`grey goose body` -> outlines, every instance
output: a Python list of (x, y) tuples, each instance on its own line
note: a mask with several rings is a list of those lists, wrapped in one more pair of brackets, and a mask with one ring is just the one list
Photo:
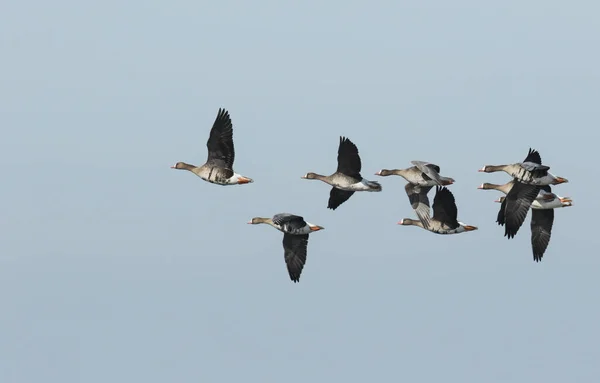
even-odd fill
[(380, 176), (386, 176), (395, 175), (403, 177), (407, 181), (412, 184), (425, 187), (430, 186), (445, 186), (453, 184), (455, 182), (453, 178), (441, 176), (440, 173), (440, 168), (438, 165), (423, 161), (418, 161), (414, 160), (410, 162), (415, 166), (404, 169), (382, 169), (374, 174)]
[(335, 210), (342, 204), (348, 200), (355, 192), (360, 191), (380, 192), (382, 188), (378, 182), (364, 179), (360, 174), (362, 166), (360, 156), (356, 145), (347, 138), (341, 136), (339, 144), (337, 160), (338, 164), (336, 172), (328, 176), (321, 175), (316, 173), (310, 172), (300, 178), (312, 180), (319, 180), (332, 186), (327, 208)]
[(468, 231), (478, 230), (476, 226), (467, 225), (457, 220), (457, 208), (453, 194), (448, 188), (436, 186), (436, 193), (433, 204), (433, 214), (427, 227), (419, 220), (415, 220), (408, 218), (404, 218), (397, 223), (400, 225), (411, 226), (416, 226), (437, 234), (456, 234)]
[(290, 279), (295, 283), (299, 282), (307, 257), (307, 250), (309, 235), (310, 233), (324, 229), (324, 227), (316, 225), (306, 222), (302, 216), (286, 213), (278, 213), (271, 218), (255, 217), (247, 223), (250, 224), (267, 224), (284, 233), (282, 244), (284, 249), (284, 258)]

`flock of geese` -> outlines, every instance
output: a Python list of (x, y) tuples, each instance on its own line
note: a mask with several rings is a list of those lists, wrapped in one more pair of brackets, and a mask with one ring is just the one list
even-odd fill
[[(572, 206), (572, 199), (552, 193), (550, 186), (568, 182), (565, 178), (554, 176), (549, 171), (550, 167), (542, 164), (540, 153), (530, 148), (529, 153), (523, 162), (506, 165), (486, 165), (478, 171), (487, 173), (504, 172), (511, 176), (512, 180), (503, 185), (484, 183), (478, 189), (500, 191), (506, 195), (495, 201), (501, 203), (496, 222), (505, 227), (505, 237), (513, 238), (521, 227), (530, 209), (532, 210), (531, 225), (531, 239), (534, 261), (539, 262), (548, 246), (554, 219), (554, 209)], [(440, 176), (440, 166), (422, 161), (411, 161), (413, 166), (405, 169), (381, 170), (374, 174), (382, 177), (394, 175), (403, 177), (407, 182), (405, 190), (412, 208), (418, 219), (404, 218), (397, 224), (416, 226), (437, 234), (456, 234), (476, 230), (477, 227), (458, 221), (456, 204), (453, 194), (447, 187), (455, 182), (451, 177)], [(233, 139), (233, 127), (229, 113), (224, 109), (219, 109), (207, 142), (208, 155), (207, 160), (202, 166), (195, 166), (180, 161), (171, 168), (190, 171), (207, 182), (220, 185), (236, 185), (252, 183), (253, 179), (237, 173), (233, 170), (235, 154)], [(332, 186), (327, 208), (335, 210), (356, 192), (379, 192), (383, 189), (379, 182), (366, 180), (361, 174), (361, 161), (357, 146), (346, 137), (340, 137), (336, 172), (328, 176), (310, 172), (300, 178), (310, 180), (319, 180)], [(306, 261), (309, 234), (325, 228), (306, 221), (302, 216), (286, 213), (279, 213), (270, 218), (254, 217), (248, 224), (267, 224), (284, 233), (283, 238), (284, 257), (290, 278), (294, 282), (298, 282)], [(428, 194), (435, 185), (436, 191), (433, 201), (433, 215), (431, 215)]]

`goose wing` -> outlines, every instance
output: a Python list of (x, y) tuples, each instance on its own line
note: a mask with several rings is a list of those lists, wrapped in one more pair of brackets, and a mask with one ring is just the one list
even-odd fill
[(284, 257), (290, 278), (294, 282), (298, 282), (307, 258), (307, 249), (309, 234), (300, 235), (296, 235), (285, 233), (283, 239)]
[(415, 212), (425, 228), (428, 228), (430, 220), (430, 203), (427, 194), (431, 190), (431, 186), (427, 187), (423, 187), (410, 183), (406, 183), (405, 190), (411, 205), (411, 206)]
[(206, 144), (207, 145), (208, 153), (207, 163), (209, 163), (219, 167), (232, 170), (235, 156), (235, 153), (233, 139), (233, 131), (232, 122), (228, 111), (224, 109), (220, 109), (211, 129), (209, 137)]
[(338, 163), (337, 172), (341, 173), (359, 180), (363, 178), (360, 176), (361, 167), (361, 160), (358, 151), (357, 146), (351, 141), (347, 138), (343, 137), (340, 137), (340, 142), (338, 150), (338, 155), (337, 159)]
[(509, 239), (514, 237), (523, 223), (533, 201), (539, 193), (540, 187), (535, 185), (524, 184), (515, 180), (514, 185), (506, 196), (505, 201), (506, 202), (504, 211), (505, 221), (505, 234)]
[(440, 185), (442, 185), (442, 181), (439, 174), (441, 168), (437, 165), (422, 161), (417, 161), (415, 160), (410, 162), (415, 166), (426, 176), (430, 179), (433, 180)]
[(531, 228), (531, 241), (534, 261), (540, 262), (549, 244), (554, 218), (554, 209), (532, 209)]
[(454, 197), (450, 190), (445, 187), (441, 187), (437, 186), (433, 204), (433, 219), (439, 221), (451, 229), (459, 228), (459, 224), (457, 220), (457, 209)]
[(340, 205), (349, 199), (355, 192), (351, 191), (342, 190), (334, 187), (333, 186), (330, 192), (330, 197), (328, 203), (328, 208), (333, 210), (337, 209)]

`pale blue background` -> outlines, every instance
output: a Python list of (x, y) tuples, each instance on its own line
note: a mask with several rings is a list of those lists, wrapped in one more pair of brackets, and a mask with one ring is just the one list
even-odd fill
[[(0, 232), (0, 381), (4, 383), (94, 382), (594, 382), (600, 378), (598, 283), (597, 176), (600, 81), (598, 3), (590, 1), (287, 2), (267, 1), (55, 1), (5, 2), (0, 8), (0, 117), (2, 166)], [(553, 173), (571, 180), (554, 191), (573, 198), (575, 207), (557, 211), (552, 240), (541, 264), (532, 262), (529, 217), (515, 239), (508, 242), (495, 222), (499, 192), (475, 189), (482, 182), (506, 183), (507, 175), (477, 173), (482, 165), (522, 161), (530, 146), (537, 148)], [(481, 227), (477, 232), (441, 237), (416, 228), (395, 225), (400, 218), (414, 216), (399, 177), (379, 178), (372, 174), (381, 168), (407, 167), (413, 159), (438, 162), (444, 175), (453, 177), (460, 221)], [(192, 174), (169, 169), (177, 160), (200, 164), (206, 160), (206, 138), (219, 106), (231, 111), (236, 149), (235, 170), (256, 180), (255, 184), (223, 188), (203, 182)], [(383, 193), (358, 193), (335, 212), (326, 209), (329, 186), (299, 178), (308, 171), (329, 174), (335, 170), (339, 135), (348, 135), (360, 148), (364, 176), (383, 183)], [(290, 282), (283, 259), (282, 234), (269, 227), (245, 225), (249, 218), (283, 212), (297, 213), (327, 229), (311, 236), (307, 263), (300, 284)]]

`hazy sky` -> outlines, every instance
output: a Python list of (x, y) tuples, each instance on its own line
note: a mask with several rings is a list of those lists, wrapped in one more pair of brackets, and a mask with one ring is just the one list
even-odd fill
[[(591, 382), (600, 379), (598, 256), (596, 177), (600, 91), (599, 6), (595, 2), (522, 1), (338, 2), (214, 1), (11, 1), (0, 6), (0, 111), (2, 175), (0, 229), (0, 381), (8, 383), (205, 382), (557, 382)], [(570, 180), (553, 191), (573, 198), (575, 207), (557, 210), (551, 242), (541, 264), (532, 261), (529, 216), (515, 239), (509, 241), (495, 222), (500, 192), (476, 190), (481, 182), (505, 183), (508, 175), (477, 173), (481, 165), (521, 162), (530, 146), (536, 148), (553, 173)], [(439, 163), (443, 175), (453, 177), (459, 220), (479, 227), (479, 231), (445, 237), (395, 223), (413, 215), (400, 177), (374, 177), (378, 169), (409, 167), (411, 159)], [(169, 169), (177, 160), (201, 165), (206, 159), (206, 139), (219, 107), (228, 108), (234, 123), (235, 170), (256, 180), (254, 184), (232, 187), (213, 186), (187, 172)], [(330, 188), (323, 183), (299, 179), (309, 170), (327, 175), (335, 171), (339, 135), (346, 135), (359, 146), (365, 178), (382, 182), (382, 193), (357, 193), (336, 211), (326, 209)], [(246, 225), (249, 218), (291, 212), (327, 229), (311, 235), (307, 262), (299, 284), (291, 283), (283, 261), (282, 234), (270, 227)]]

